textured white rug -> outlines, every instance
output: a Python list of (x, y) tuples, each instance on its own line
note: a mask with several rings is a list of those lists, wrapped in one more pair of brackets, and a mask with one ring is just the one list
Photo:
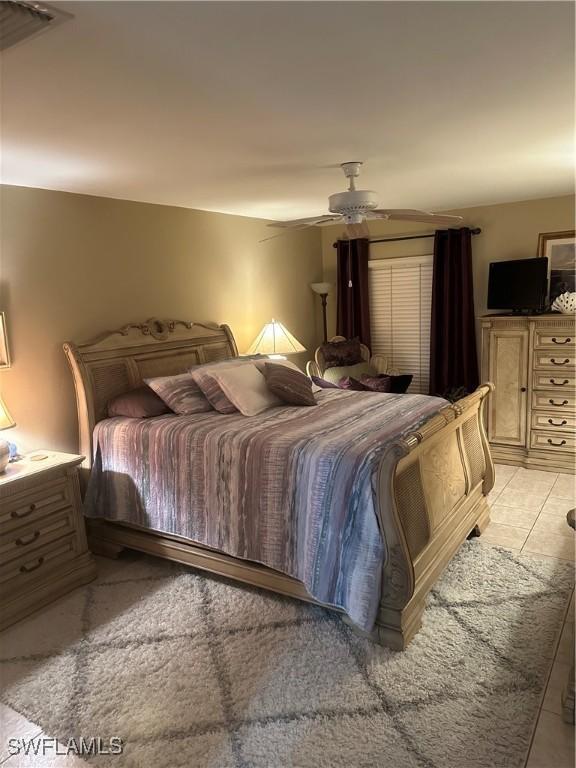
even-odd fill
[(462, 548), (431, 597), (421, 632), (403, 654), (387, 651), (357, 637), (334, 613), (238, 586), (156, 560), (133, 557), (127, 561), (102, 561), (99, 580), (0, 635), (3, 700), (61, 740), (80, 735), (123, 738), (124, 755), (95, 759), (96, 764), (135, 768), (372, 768), (378, 766), (436, 768), (516, 768), (525, 759), (555, 641), (570, 595), (573, 568), (568, 564), (520, 559), (506, 551), (471, 541)]

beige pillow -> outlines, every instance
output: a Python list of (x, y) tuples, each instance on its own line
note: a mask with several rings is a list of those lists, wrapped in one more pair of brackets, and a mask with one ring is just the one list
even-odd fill
[(283, 404), (281, 400), (268, 389), (265, 378), (253, 363), (240, 366), (213, 371), (212, 375), (219, 385), (230, 402), (245, 416), (254, 416), (266, 410)]

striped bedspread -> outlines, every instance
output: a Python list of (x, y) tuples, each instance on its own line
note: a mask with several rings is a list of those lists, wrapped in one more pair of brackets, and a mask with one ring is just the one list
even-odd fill
[(161, 416), (149, 419), (110, 418), (99, 423), (95, 430), (95, 460), (86, 500), (86, 515), (130, 522), (150, 529), (179, 535), (234, 556), (260, 563), (300, 580), (317, 601), (343, 609), (358, 626), (369, 632), (373, 627), (379, 603), (382, 567), (386, 557), (386, 542), (382, 540), (375, 505), (374, 476), (382, 461), (391, 473), (395, 465), (390, 450), (393, 443), (446, 404), (442, 399), (419, 395), (401, 395), (324, 390), (318, 394), (318, 407), (277, 407), (254, 417), (220, 414), (213, 411), (189, 416)]

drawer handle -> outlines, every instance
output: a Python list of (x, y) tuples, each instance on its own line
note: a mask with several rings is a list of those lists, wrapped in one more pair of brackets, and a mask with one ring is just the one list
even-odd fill
[(555, 338), (557, 337), (553, 337), (552, 340), (553, 343), (562, 345), (570, 343), (573, 340), (569, 337), (564, 339), (564, 341), (559, 341)]
[(37, 540), (40, 535), (40, 531), (37, 530), (32, 533), (31, 537), (26, 540), (24, 538), (20, 538), (16, 539), (15, 544), (19, 546), (26, 546), (32, 543)]
[(25, 517), (36, 509), (36, 505), (35, 503), (31, 503), (28, 508), (21, 512), (19, 512), (15, 510), (11, 513), (11, 517), (14, 518), (21, 518)]
[(567, 420), (562, 420), (562, 421), (558, 423), (553, 421), (554, 420), (550, 418), (549, 420), (548, 418), (548, 423), (553, 426), (560, 427), (558, 426), (563, 426), (567, 424)]
[(558, 382), (551, 378), (550, 380), (549, 380), (552, 385), (559, 386), (563, 386), (569, 383), (569, 380), (565, 379), (561, 382)]
[(561, 407), (567, 405), (569, 401), (567, 400), (563, 400), (560, 404), (559, 402), (555, 402), (553, 399), (549, 399), (549, 402), (551, 405)]
[(44, 562), (44, 557), (40, 557), (35, 564), (30, 566), (24, 565), (23, 564), (20, 568), (20, 572), (23, 573), (29, 573), (34, 571), (40, 567)]
[(559, 442), (558, 443), (553, 441), (552, 439), (548, 438), (547, 442), (551, 445), (556, 447), (560, 447), (566, 444), (566, 440), (562, 440)]
[(562, 361), (557, 361), (553, 358), (551, 358), (550, 362), (555, 365), (560, 366), (568, 364), (571, 361), (569, 360), (571, 359), (567, 358)]

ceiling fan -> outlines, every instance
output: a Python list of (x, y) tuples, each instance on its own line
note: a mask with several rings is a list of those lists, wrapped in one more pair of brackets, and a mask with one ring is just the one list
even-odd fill
[(435, 214), (420, 210), (412, 209), (384, 209), (378, 208), (378, 197), (374, 191), (356, 189), (355, 180), (359, 175), (362, 162), (358, 161), (340, 163), (345, 176), (349, 181), (349, 185), (346, 191), (333, 194), (329, 196), (329, 214), (288, 221), (273, 222), (267, 226), (289, 229), (301, 229), (319, 224), (327, 223), (346, 222), (346, 232), (349, 238), (369, 237), (369, 232), (367, 220), (376, 219), (395, 221), (427, 222), (433, 225), (455, 225), (462, 221), (462, 217), (458, 216)]

